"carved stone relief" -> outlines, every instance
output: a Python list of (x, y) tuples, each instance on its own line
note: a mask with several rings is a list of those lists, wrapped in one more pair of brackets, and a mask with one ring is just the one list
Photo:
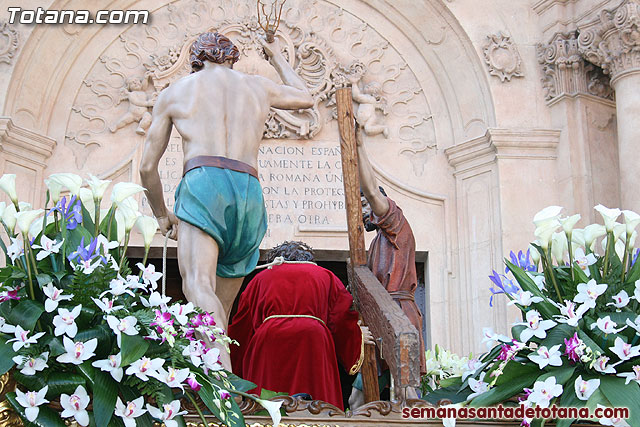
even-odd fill
[(615, 9), (610, 11), (604, 10), (599, 14), (597, 19), (584, 25), (579, 26), (579, 34), (578, 42), (580, 51), (588, 61), (602, 68), (605, 73), (610, 75), (613, 81), (622, 72), (640, 67), (640, 0), (625, 0)]
[(483, 49), (485, 61), (488, 66), (490, 74), (499, 77), (503, 83), (505, 80), (510, 81), (512, 77), (523, 77), (522, 64), (521, 58), (516, 47), (512, 42), (510, 37), (501, 33), (487, 36), (488, 41)]
[(14, 55), (18, 48), (19, 44), (19, 37), (18, 33), (9, 23), (5, 22), (0, 22), (0, 62), (4, 62), (10, 64)]
[(546, 101), (552, 102), (562, 95), (588, 94), (606, 99), (613, 100), (614, 92), (610, 84), (609, 77), (603, 73), (602, 69), (585, 61), (580, 52), (576, 32), (557, 33), (549, 44), (537, 44), (538, 62), (542, 65), (543, 77), (543, 88)]

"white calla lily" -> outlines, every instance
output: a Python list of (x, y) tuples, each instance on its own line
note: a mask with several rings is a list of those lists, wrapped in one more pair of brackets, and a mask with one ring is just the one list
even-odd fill
[(558, 265), (562, 265), (564, 257), (568, 250), (568, 244), (566, 234), (562, 232), (556, 232), (558, 233), (553, 233), (551, 241), (551, 250), (553, 257), (557, 260)]
[(23, 233), (28, 233), (29, 229), (34, 221), (45, 212), (43, 209), (38, 209), (36, 210), (31, 210), (19, 212), (15, 214), (17, 225)]
[(562, 226), (564, 232), (568, 234), (572, 232), (575, 225), (581, 218), (581, 214), (576, 214), (569, 217), (564, 218), (560, 218), (559, 220)]
[(255, 399), (257, 403), (258, 403), (266, 409), (271, 417), (274, 426), (278, 426), (280, 422), (281, 418), (280, 408), (283, 402), (278, 400), (278, 402), (265, 400), (261, 399)]
[(616, 219), (620, 216), (621, 212), (619, 208), (610, 209), (600, 204), (593, 208), (600, 213), (604, 221), (604, 225), (607, 232), (613, 231), (613, 229)]
[(4, 174), (0, 179), (0, 190), (4, 191), (9, 197), (13, 203), (17, 203), (18, 199), (15, 182), (16, 178), (16, 174)]
[(533, 223), (538, 227), (543, 224), (549, 221), (558, 220), (561, 212), (563, 208), (559, 206), (548, 206), (542, 210), (537, 213), (536, 214), (533, 219)]
[(135, 225), (141, 233), (143, 237), (144, 245), (148, 249), (151, 245), (152, 241), (158, 229), (159, 225), (156, 219), (150, 216), (143, 215), (136, 218)]
[(640, 215), (634, 211), (628, 210), (622, 210), (625, 219), (626, 231), (627, 234), (631, 234), (640, 223)]
[(536, 248), (532, 245), (531, 244), (528, 246), (528, 250), (530, 254), (532, 261), (537, 265), (540, 261), (540, 254)]
[(57, 173), (49, 176), (49, 182), (62, 187), (68, 189), (71, 194), (78, 196), (80, 189), (82, 185), (83, 181), (81, 177), (75, 174), (71, 173)]
[(535, 229), (534, 234), (539, 241), (542, 248), (545, 249), (547, 248), (550, 242), (553, 235), (556, 231), (560, 225), (559, 220), (555, 219), (543, 223)]
[(9, 230), (9, 232), (13, 234), (15, 230), (16, 222), (16, 208), (12, 203), (6, 206), (3, 212), (2, 221)]
[(95, 220), (95, 203), (92, 192), (87, 188), (82, 187), (79, 191), (79, 197), (81, 201), (83, 206), (89, 213), (92, 219)]
[(599, 224), (592, 224), (584, 228), (584, 233), (585, 247), (587, 247), (591, 250), (593, 250), (593, 244), (597, 238), (606, 235), (606, 230), (604, 226)]
[(61, 197), (60, 194), (62, 190), (63, 186), (61, 185), (59, 181), (57, 181), (49, 179), (45, 179), (44, 182), (47, 187), (48, 188), (50, 197), (53, 203), (56, 204), (58, 203)]
[(111, 182), (110, 180), (102, 180), (93, 175), (89, 174), (89, 179), (87, 179), (87, 183), (93, 196), (93, 199), (97, 201), (102, 199), (106, 190)]
[(112, 202), (118, 205), (128, 198), (140, 192), (145, 190), (145, 188), (137, 184), (129, 182), (122, 182), (115, 184), (112, 190), (111, 197)]

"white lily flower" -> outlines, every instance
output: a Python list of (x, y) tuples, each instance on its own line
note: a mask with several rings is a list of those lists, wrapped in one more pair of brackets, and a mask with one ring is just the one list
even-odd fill
[(61, 363), (69, 363), (77, 365), (81, 364), (95, 355), (94, 352), (97, 346), (97, 339), (95, 338), (91, 339), (86, 342), (75, 342), (66, 336), (63, 336), (63, 344), (66, 352), (57, 357), (57, 361)]
[(280, 422), (281, 418), (280, 408), (283, 402), (279, 401), (277, 402), (259, 399), (255, 399), (257, 403), (258, 403), (266, 409), (271, 417), (274, 426), (278, 426)]
[(538, 365), (540, 369), (544, 369), (547, 365), (554, 366), (562, 366), (561, 353), (559, 349), (561, 345), (559, 344), (554, 346), (549, 349), (548, 350), (546, 346), (542, 346), (538, 348), (536, 353), (529, 354), (528, 358)]
[(163, 297), (158, 291), (151, 293), (148, 300), (144, 297), (140, 297), (140, 302), (141, 300), (142, 305), (148, 308), (156, 307), (157, 306), (166, 309), (167, 305), (172, 299), (168, 296)]
[(35, 249), (41, 249), (35, 258), (39, 261), (54, 253), (57, 254), (63, 243), (64, 243), (64, 239), (59, 243), (55, 240), (50, 240), (47, 236), (43, 234), (40, 240), (40, 245), (33, 245), (32, 247)]
[(55, 287), (52, 282), (43, 287), (43, 293), (47, 296), (47, 300), (45, 302), (45, 311), (50, 313), (57, 309), (59, 302), (65, 300), (71, 300), (74, 295), (62, 295), (63, 291)]
[(220, 350), (217, 348), (211, 348), (204, 354), (202, 358), (204, 366), (204, 371), (207, 376), (209, 370), (217, 371), (224, 369), (220, 362)]
[(122, 306), (116, 306), (114, 305), (115, 301), (105, 297), (106, 298), (99, 299), (101, 300), (92, 297), (91, 299), (93, 300), (97, 307), (101, 309), (103, 312), (108, 314), (112, 312), (112, 311), (116, 311), (124, 307)]
[(206, 348), (204, 344), (200, 341), (191, 341), (188, 346), (185, 347), (181, 355), (190, 357), (191, 362), (195, 367), (199, 367), (202, 363), (202, 358), (206, 352)]
[(79, 260), (76, 264), (72, 264), (72, 268), (76, 271), (82, 271), (82, 273), (88, 275), (92, 274), (94, 270), (102, 264), (102, 260), (100, 258), (96, 258), (92, 264), (91, 260)]
[(62, 190), (63, 186), (57, 181), (53, 181), (49, 179), (45, 179), (44, 182), (47, 187), (49, 191), (50, 197), (53, 203), (56, 204), (60, 201), (60, 194)]
[(21, 356), (19, 355), (12, 358), (18, 367), (22, 366), (20, 373), (24, 375), (35, 375), (37, 371), (41, 371), (49, 366), (47, 364), (49, 352), (44, 352), (37, 357), (33, 357)]
[(591, 396), (598, 388), (600, 384), (600, 379), (583, 380), (581, 374), (575, 381), (574, 386), (576, 395), (580, 400), (587, 401)]
[(189, 376), (190, 372), (188, 368), (178, 369), (177, 370), (170, 366), (167, 371), (161, 366), (154, 375), (148, 374), (154, 377), (165, 384), (171, 388), (179, 388), (184, 392), (183, 383)]
[(608, 363), (610, 359), (609, 357), (603, 355), (596, 359), (593, 365), (593, 369), (603, 374), (617, 373), (616, 372), (616, 370), (613, 366), (609, 366)]
[(89, 173), (89, 179), (86, 180), (91, 190), (94, 200), (101, 200), (103, 197), (106, 190), (111, 182), (110, 180), (101, 180), (95, 176)]
[(13, 351), (16, 352), (22, 348), (28, 348), (32, 344), (37, 344), (38, 339), (46, 333), (40, 332), (35, 334), (31, 337), (27, 337), (30, 332), (29, 329), (25, 331), (20, 325), (16, 325), (14, 335), (15, 333), (15, 338), (10, 339), (5, 342), (8, 343), (13, 342)]
[(152, 359), (143, 356), (142, 358), (134, 362), (129, 366), (125, 372), (128, 375), (135, 375), (139, 378), (144, 381), (148, 381), (150, 375), (152, 377), (157, 377), (159, 368), (162, 367), (165, 361), (164, 359), (156, 358)]
[(114, 185), (111, 195), (111, 201), (117, 205), (119, 205), (126, 199), (136, 194), (145, 190), (145, 188), (137, 184), (129, 182), (121, 182)]
[[(624, 419), (618, 418), (600, 418), (598, 422), (602, 425), (617, 427), (631, 427)], [(597, 404), (597, 408), (602, 409), (608, 408), (607, 407), (600, 404)]]
[(640, 384), (640, 365), (635, 365), (632, 367), (633, 371), (633, 372), (618, 373), (617, 376), (624, 378), (625, 378), (625, 385), (629, 384), (632, 380)]
[(554, 315), (559, 323), (566, 323), (570, 326), (575, 327), (589, 307), (583, 304), (576, 311), (576, 304), (571, 301), (565, 300), (565, 306), (557, 305), (561, 312), (561, 315)]
[(573, 301), (584, 304), (590, 308), (594, 308), (596, 305), (596, 299), (605, 292), (608, 286), (607, 284), (597, 284), (595, 279), (591, 279), (588, 283), (582, 283), (577, 286), (578, 294), (574, 297)]
[(543, 298), (535, 296), (529, 291), (525, 291), (519, 290), (516, 294), (512, 294), (515, 298), (506, 305), (518, 304), (524, 307), (528, 307), (533, 303), (538, 303), (544, 300)]
[(13, 203), (17, 203), (18, 199), (15, 182), (16, 178), (16, 174), (4, 174), (0, 179), (0, 190), (4, 191), (9, 197)]
[(24, 252), (22, 239), (17, 238), (10, 238), (11, 244), (7, 248), (7, 255), (11, 260), (13, 265), (15, 264), (15, 260), (21, 256)]
[(49, 176), (49, 182), (56, 184), (62, 187), (67, 188), (72, 195), (79, 196), (79, 192), (83, 181), (81, 177), (75, 174), (71, 173), (57, 173)]
[(475, 397), (489, 390), (489, 384), (483, 381), (485, 376), (485, 372), (481, 372), (478, 380), (470, 377), (468, 382), (469, 386), (473, 392), (467, 397), (467, 401), (471, 400)]
[(180, 411), (180, 400), (175, 400), (170, 403), (162, 405), (162, 410), (155, 407), (149, 404), (146, 405), (148, 411), (151, 416), (163, 422), (166, 427), (178, 427), (178, 423), (174, 419), (175, 417), (189, 413), (186, 411)]
[(574, 255), (574, 261), (585, 274), (590, 278), (590, 274), (589, 266), (595, 264), (597, 260), (596, 260), (595, 256), (591, 253), (586, 256), (583, 248), (578, 248)]
[(118, 241), (109, 241), (104, 235), (100, 234), (97, 237), (97, 246), (101, 248), (100, 250), (105, 254), (109, 251), (118, 247), (119, 245)]
[(635, 330), (637, 335), (640, 335), (640, 315), (636, 317), (635, 321), (631, 321), (631, 319), (627, 319), (626, 322), (626, 324)]
[(59, 336), (66, 333), (70, 338), (74, 338), (76, 336), (78, 329), (75, 320), (80, 314), (83, 305), (78, 305), (70, 311), (64, 308), (58, 308), (58, 314), (53, 319), (53, 324), (55, 328), (54, 333), (55, 336)]
[(551, 252), (553, 256), (556, 260), (559, 265), (563, 264), (564, 257), (568, 252), (568, 243), (566, 234), (562, 232), (553, 233), (551, 241)]
[(487, 349), (491, 349), (495, 342), (511, 342), (511, 338), (495, 333), (492, 328), (488, 327), (484, 327), (482, 330), (483, 338), (481, 343), (486, 343)]
[(146, 268), (142, 263), (137, 263), (136, 265), (142, 272), (142, 278), (146, 286), (150, 285), (152, 290), (157, 289), (157, 280), (162, 277), (162, 273), (155, 271), (155, 265), (150, 263)]
[(12, 203), (6, 206), (3, 212), (2, 221), (9, 230), (10, 234), (14, 233), (16, 224), (16, 216), (15, 216), (17, 212), (15, 207)]
[(615, 329), (618, 323), (612, 321), (609, 316), (602, 318), (598, 318), (596, 322), (595, 322), (590, 325), (590, 329), (595, 329), (596, 327), (601, 330), (604, 334), (609, 335), (607, 334), (617, 333), (626, 328), (626, 326), (619, 329)]
[(95, 221), (95, 203), (92, 192), (87, 188), (82, 187), (79, 191), (79, 197), (81, 201), (82, 205), (87, 211), (91, 217), (92, 221)]
[(124, 279), (119, 276), (117, 278), (110, 281), (110, 289), (100, 294), (100, 298), (103, 298), (107, 293), (111, 293), (112, 295), (117, 297), (126, 293), (133, 297), (135, 296)]
[(625, 220), (626, 230), (626, 234), (632, 234), (635, 229), (640, 223), (640, 215), (633, 211), (629, 210), (623, 210), (622, 212), (624, 216)]
[(86, 427), (90, 421), (88, 413), (86, 409), (90, 401), (90, 399), (86, 391), (82, 385), (78, 385), (72, 396), (63, 393), (60, 397), (60, 403), (64, 411), (59, 415), (63, 418), (68, 418), (73, 417), (79, 425)]
[(117, 337), (117, 343), (120, 348), (121, 344), (121, 334), (123, 333), (131, 336), (138, 335), (138, 331), (136, 327), (137, 319), (132, 316), (128, 316), (122, 319), (119, 319), (111, 315), (106, 316), (106, 321)]
[(15, 214), (17, 225), (23, 233), (28, 233), (30, 227), (33, 222), (44, 213), (44, 209), (38, 209), (34, 210), (21, 211)]
[(640, 280), (635, 281), (634, 297), (633, 297), (636, 301), (640, 302)]
[(6, 323), (6, 319), (4, 317), (0, 316), (0, 332), (10, 334), (14, 334), (15, 332), (16, 327), (13, 325)]
[(540, 261), (540, 255), (538, 251), (534, 246), (530, 244), (528, 247), (528, 250), (532, 259), (533, 263), (537, 265)]
[(533, 222), (536, 227), (547, 222), (557, 220), (560, 218), (560, 215), (563, 208), (559, 206), (548, 206), (534, 215)]
[(543, 223), (535, 229), (534, 234), (537, 238), (543, 248), (547, 248), (550, 242), (553, 235), (556, 231), (560, 225), (559, 220), (554, 220)]
[(144, 403), (144, 399), (142, 395), (140, 397), (132, 401), (127, 402), (126, 407), (120, 399), (120, 397), (117, 397), (115, 415), (121, 417), (126, 427), (135, 427), (137, 424), (135, 419), (147, 412), (143, 407)]
[(102, 371), (109, 372), (113, 379), (120, 383), (123, 377), (123, 369), (121, 366), (121, 353), (119, 353), (115, 355), (109, 355), (107, 359), (100, 360), (92, 362), (92, 366), (98, 368)]
[[(43, 228), (43, 221), (34, 221), (30, 227), (28, 231), (28, 235), (34, 239), (42, 232)], [(46, 223), (47, 227), (50, 224), (54, 223), (55, 219), (53, 216), (47, 214), (46, 219)], [(44, 234), (43, 232), (43, 236), (44, 238)], [(34, 247), (36, 246), (31, 246)]]
[(533, 387), (532, 391), (527, 400), (543, 408), (548, 408), (552, 399), (561, 395), (563, 390), (562, 384), (557, 384), (555, 376), (550, 376), (544, 381), (536, 381)]
[(562, 226), (564, 232), (568, 234), (572, 232), (575, 225), (581, 218), (581, 214), (575, 214), (575, 215), (568, 217), (564, 218), (560, 218), (559, 220)]
[(621, 213), (620, 209), (614, 208), (616, 209), (610, 209), (600, 204), (593, 208), (600, 213), (604, 221), (605, 228), (607, 232), (613, 231), (613, 227), (617, 218), (619, 217)]
[(143, 237), (144, 245), (147, 250), (151, 245), (152, 241), (157, 231), (159, 226), (157, 221), (154, 217), (142, 215), (136, 219), (135, 225), (140, 231)]
[(615, 301), (613, 302), (605, 304), (608, 305), (612, 305), (616, 307), (617, 308), (622, 308), (626, 306), (630, 301), (630, 299), (626, 291), (622, 290), (617, 294), (611, 297)]
[(606, 230), (604, 226), (599, 224), (592, 224), (584, 228), (584, 232), (585, 246), (593, 250), (593, 245), (595, 241), (598, 237), (606, 235)]
[(482, 361), (481, 363), (480, 359), (474, 358), (472, 358), (467, 361), (463, 367), (462, 381), (464, 382), (468, 376), (475, 374), (475, 373), (482, 365)]
[(621, 337), (616, 337), (614, 343), (614, 347), (608, 347), (612, 352), (618, 356), (621, 361), (625, 361), (630, 359), (636, 357), (640, 356), (640, 345), (631, 347), (632, 345), (624, 342)]
[(127, 233), (129, 233), (135, 224), (137, 218), (141, 215), (137, 208), (137, 202), (132, 197), (120, 203), (120, 204), (116, 210), (115, 215), (118, 231), (118, 240), (121, 241)]
[(521, 333), (519, 340), (526, 344), (533, 336), (542, 339), (546, 337), (546, 331), (554, 327), (557, 323), (552, 320), (542, 320), (538, 311), (534, 310), (531, 310), (526, 313), (526, 322), (515, 323), (515, 325), (522, 325), (526, 327)]
[(25, 408), (25, 414), (28, 421), (34, 422), (38, 416), (39, 412), (39, 406), (50, 402), (45, 397), (48, 390), (48, 386), (46, 386), (38, 391), (29, 391), (25, 393), (18, 389), (16, 389), (16, 399), (19, 404)]
[(188, 321), (188, 314), (194, 312), (194, 307), (193, 303), (189, 302), (189, 303), (182, 305), (178, 303), (175, 304), (170, 307), (169, 310), (171, 313), (181, 325), (186, 325)]

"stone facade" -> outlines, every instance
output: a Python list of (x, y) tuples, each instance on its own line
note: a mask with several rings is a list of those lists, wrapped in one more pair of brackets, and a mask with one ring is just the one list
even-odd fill
[[(634, 148), (640, 138), (640, 128), (632, 123), (640, 114), (639, 0), (484, 0), (480, 9), (477, 0), (288, 0), (278, 34), (287, 58), (310, 88), (316, 101), (312, 109), (296, 112), (273, 110), (266, 124), (259, 160), (270, 229), (261, 246), (266, 249), (285, 239), (303, 240), (337, 259), (348, 250), (334, 93), (336, 86), (357, 75), (359, 88), (379, 96), (371, 126), (386, 126), (386, 132), (367, 132), (365, 142), (380, 183), (404, 211), (414, 230), (418, 250), (425, 260), (427, 342), (462, 352), (481, 351), (481, 328), (489, 325), (505, 333), (516, 316), (500, 304), (489, 310), (489, 273), (503, 268), (502, 259), (511, 250), (525, 249), (533, 234), (532, 215), (547, 205), (558, 204), (590, 221), (596, 221), (592, 208), (597, 203), (640, 211), (640, 168)], [(188, 47), (199, 33), (214, 29), (225, 33), (240, 47), (241, 57), (235, 68), (277, 80), (277, 74), (262, 57), (254, 2), (243, 0), (133, 0), (126, 2), (97, 1), (28, 0), (19, 3), (23, 9), (134, 9), (151, 11), (148, 25), (9, 25), (7, 8), (16, 2), (0, 1), (0, 174), (17, 173), (21, 198), (41, 205), (43, 178), (54, 172), (74, 171), (116, 181), (139, 181), (138, 169), (150, 108), (137, 106), (188, 72)], [(174, 132), (160, 168), (169, 207), (182, 170), (180, 136)], [(129, 89), (135, 79), (143, 83), (144, 90)], [(154, 245), (161, 247), (164, 240), (158, 235)]]

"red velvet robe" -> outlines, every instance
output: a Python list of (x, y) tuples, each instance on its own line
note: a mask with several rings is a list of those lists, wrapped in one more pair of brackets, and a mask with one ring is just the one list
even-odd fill
[[(255, 276), (240, 297), (238, 310), (229, 329), (229, 336), (239, 342), (241, 346), (231, 345), (231, 359), (234, 373), (256, 384), (258, 393), (261, 388), (290, 394), (309, 393), (314, 400), (322, 400), (343, 409), (341, 390), (337, 360), (351, 373), (360, 369), (363, 358), (362, 334), (357, 324), (358, 314), (351, 309), (352, 297), (337, 277), (327, 269), (311, 264), (283, 264), (264, 271)], [(266, 318), (275, 315), (310, 315), (322, 320), (304, 317)]]

